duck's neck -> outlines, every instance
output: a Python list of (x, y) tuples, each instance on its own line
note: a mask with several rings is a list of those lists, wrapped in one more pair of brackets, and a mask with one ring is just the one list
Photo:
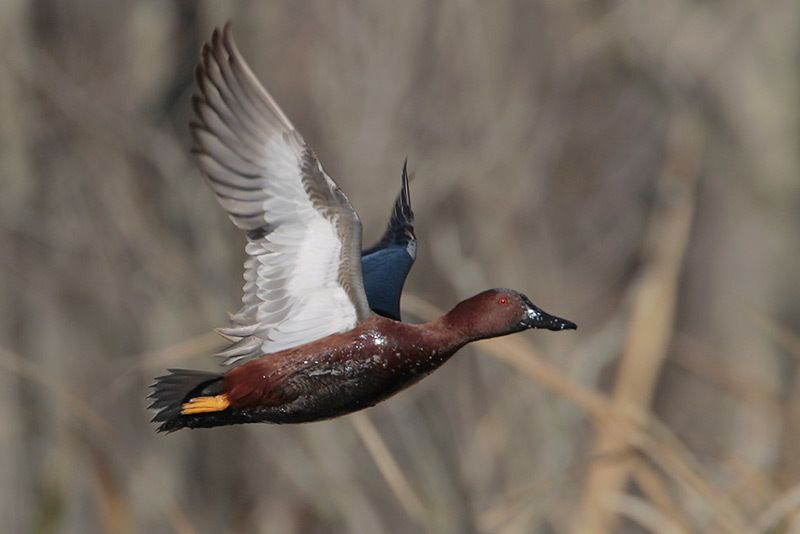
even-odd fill
[(436, 348), (451, 355), (470, 342), (487, 337), (480, 327), (480, 321), (476, 320), (471, 306), (465, 305), (466, 301), (461, 303), (444, 315), (428, 323), (421, 325), (425, 331), (424, 335), (425, 341), (424, 345)]
[(438, 323), (437, 328), (442, 331), (445, 336), (450, 338), (450, 342), (456, 344), (459, 348), (468, 343), (478, 340), (494, 336), (486, 327), (486, 322), (481, 320), (481, 311), (478, 305), (478, 298), (480, 295), (461, 302), (435, 322)]
[[(434, 321), (419, 325), (403, 323), (405, 349), (396, 363), (397, 370), (402, 369), (417, 377), (429, 373), (441, 365), (465, 345), (473, 341), (497, 335), (489, 330), (481, 312), (480, 300), (476, 296), (460, 303), (447, 313)], [(396, 352), (397, 357), (402, 353)]]

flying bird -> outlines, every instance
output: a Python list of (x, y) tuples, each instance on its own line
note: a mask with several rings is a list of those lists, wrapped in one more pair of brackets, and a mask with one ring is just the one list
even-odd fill
[(219, 330), (232, 344), (220, 353), (231, 367), (225, 372), (172, 369), (156, 379), (150, 396), (159, 432), (257, 422), (298, 423), (334, 418), (376, 404), (427, 376), (469, 342), (538, 327), (556, 331), (577, 328), (573, 322), (548, 314), (521, 293), (508, 289), (489, 289), (459, 303), (442, 317), (422, 325), (400, 322), (399, 300), (404, 280), (417, 254), (405, 164), (402, 189), (386, 232), (376, 246), (361, 253), (361, 222), (347, 197), (325, 171), (317, 157), (252, 72), (237, 49), (228, 23), (222, 31), (215, 30), (196, 70), (197, 93), (192, 100), (196, 118), (191, 125), (196, 159), (214, 193), (234, 224), (247, 234), (243, 305), (231, 318), (231, 326)]

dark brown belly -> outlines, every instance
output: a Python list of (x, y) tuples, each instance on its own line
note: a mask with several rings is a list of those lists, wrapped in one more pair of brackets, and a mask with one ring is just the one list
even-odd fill
[(428, 350), (418, 346), (402, 347), (381, 341), (369, 344), (355, 343), (358, 351), (329, 350), (312, 357), (292, 356), (271, 360), (264, 356), (261, 368), (254, 361), (251, 369), (237, 369), (242, 383), (233, 385), (232, 390), (239, 388), (241, 396), (234, 396), (231, 413), (243, 422), (301, 423), (329, 419), (372, 406), (417, 382), (447, 360), (454, 353)]

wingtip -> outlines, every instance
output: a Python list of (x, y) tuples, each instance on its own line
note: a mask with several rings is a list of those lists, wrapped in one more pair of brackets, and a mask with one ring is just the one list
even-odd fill
[(407, 169), (408, 157), (406, 156), (403, 166), (402, 173), (402, 199), (404, 211), (405, 210), (411, 211), (411, 204), (410, 191), (408, 170)]
[(196, 86), (202, 91), (204, 90), (203, 83), (203, 79), (205, 70), (204, 66), (206, 55), (205, 44), (201, 50), (201, 61), (194, 67), (193, 71), (193, 75)]
[[(223, 332), (221, 328), (216, 328), (215, 327), (214, 332), (221, 337), (230, 342), (235, 342), (240, 340), (242, 338), (229, 335)], [(229, 317), (229, 318), (233, 319), (233, 314), (228, 313)]]
[(381, 239), (373, 246), (364, 250), (363, 254), (369, 255), (378, 249), (383, 248), (391, 244), (400, 245), (406, 245), (411, 241), (415, 241), (414, 228), (414, 215), (411, 203), (408, 169), (408, 158), (405, 159), (401, 176), (402, 185), (401, 190), (396, 198), (387, 228)]
[(212, 54), (208, 44), (206, 42), (201, 49), (200, 60), (193, 70), (193, 74), (195, 85), (203, 99), (207, 99), (208, 83), (207, 78), (210, 68), (210, 64), (212, 60)]
[(232, 22), (233, 21), (229, 20), (225, 23), (222, 34), (222, 38), (223, 42), (229, 50), (235, 49), (234, 39), (233, 34)]
[(224, 62), (229, 61), (230, 52), (228, 50), (228, 44), (231, 39), (231, 33), (230, 20), (221, 28), (214, 28), (211, 36), (204, 46), (204, 53), (202, 57), (206, 70), (210, 69), (209, 62), (213, 60), (217, 65), (221, 66)]
[(245, 66), (239, 68), (248, 68), (242, 58), (235, 41), (232, 26), (232, 22), (229, 20), (225, 25), (222, 35), (222, 44), (228, 57), (228, 61), (232, 64), (238, 65), (242, 64)]

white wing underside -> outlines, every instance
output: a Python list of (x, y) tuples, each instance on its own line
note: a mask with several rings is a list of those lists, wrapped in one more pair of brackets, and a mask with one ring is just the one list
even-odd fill
[(245, 264), (243, 306), (231, 319), (231, 327), (219, 330), (234, 343), (221, 353), (227, 364), (293, 347), (339, 332), (350, 330), (369, 315), (360, 272), (360, 223), (348, 200), (324, 171), (313, 153), (249, 70), (238, 52), (226, 27), (221, 37), (217, 31), (203, 52), (203, 63), (196, 74), (200, 93), (193, 99), (198, 122), (192, 125), (198, 161), (219, 201), (234, 223), (248, 233)]

